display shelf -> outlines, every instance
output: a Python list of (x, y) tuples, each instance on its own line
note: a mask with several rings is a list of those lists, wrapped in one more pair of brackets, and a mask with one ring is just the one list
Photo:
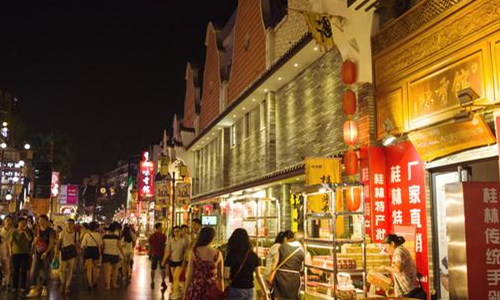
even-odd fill
[[(340, 273), (346, 273), (352, 275), (361, 275), (365, 273), (365, 270), (363, 269), (337, 269), (337, 272)], [(335, 272), (336, 271), (332, 268), (327, 268), (313, 265), (309, 264), (307, 264), (304, 266), (311, 269), (315, 269), (331, 273)]]
[(332, 218), (332, 214), (330, 213), (310, 213), (305, 216), (310, 220), (317, 220), (326, 219), (330, 219)]
[[(306, 300), (308, 295), (320, 299), (337, 300), (350, 299), (360, 299), (358, 294), (363, 294), (366, 298), (366, 242), (365, 231), (363, 186), (357, 182), (348, 184), (332, 184), (309, 187), (303, 193), (304, 198), (305, 248), (316, 254), (305, 267), (305, 284)], [(345, 258), (339, 257), (342, 246), (349, 244), (361, 246), (361, 261), (346, 264)], [(360, 189), (360, 207), (354, 211), (347, 211), (345, 202), (348, 194), (353, 188)], [(357, 282), (356, 287), (361, 289), (355, 290), (351, 276), (362, 277), (362, 285)], [(314, 270), (321, 271), (320, 277), (315, 275)], [(340, 235), (352, 238), (338, 238)], [(325, 250), (329, 255), (324, 256)]]
[(338, 216), (350, 216), (359, 215), (364, 216), (364, 212), (360, 211), (355, 212), (343, 211), (341, 212), (336, 212), (335, 214)]
[[(309, 242), (323, 246), (328, 246), (332, 248), (333, 250), (332, 240), (321, 239), (317, 238), (306, 238), (304, 241)], [(336, 239), (336, 243), (340, 245), (337, 246), (339, 246), (343, 244), (361, 244), (365, 242), (365, 240), (361, 239)]]

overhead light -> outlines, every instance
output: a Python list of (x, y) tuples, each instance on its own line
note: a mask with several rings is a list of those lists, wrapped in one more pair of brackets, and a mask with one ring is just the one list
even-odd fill
[(473, 104), (475, 100), (479, 99), (480, 97), (472, 88), (468, 87), (469, 88), (466, 88), (457, 92), (457, 96), (462, 107), (471, 105)]
[(386, 132), (383, 137), (382, 142), (383, 146), (387, 147), (390, 146), (396, 141), (396, 137), (393, 135), (387, 132)]
[(233, 118), (236, 118), (236, 115), (233, 115)]
[(24, 146), (25, 149), (28, 150), (31, 148), (30, 144), (28, 143), (27, 142)]
[(12, 200), (12, 196), (9, 192), (5, 197), (6, 200), (8, 201)]
[(4, 149), (7, 148), (7, 144), (4, 142), (3, 141), (0, 145), (0, 148)]
[(242, 110), (246, 110), (245, 106), (244, 108), (243, 106)]
[(8, 123), (7, 122), (3, 122), (2, 125), (3, 127), (7, 127), (8, 125)]
[(20, 160), (18, 163), (20, 167), (24, 167), (25, 163), (23, 160)]
[(264, 92), (268, 92), (268, 89), (264, 89)]
[(395, 128), (389, 118), (386, 118), (384, 122), (385, 131), (386, 131), (382, 140), (382, 142), (383, 146), (387, 147), (391, 145), (396, 141), (396, 137), (389, 132)]
[(317, 45), (316, 47), (315, 45), (314, 50), (317, 51), (318, 49)]
[(282, 79), (282, 77), (278, 77), (278, 81), (281, 81)]
[(254, 98), (251, 100), (254, 102), (257, 100)]
[(294, 63), (294, 67), (298, 67), (298, 63)]

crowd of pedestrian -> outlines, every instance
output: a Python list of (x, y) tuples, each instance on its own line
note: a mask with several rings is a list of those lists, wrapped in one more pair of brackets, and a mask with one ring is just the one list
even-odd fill
[(305, 257), (305, 251), (300, 237), (289, 231), (279, 233), (266, 258), (266, 266), (261, 266), (261, 260), (254, 251), (247, 230), (240, 228), (235, 230), (229, 239), (225, 256), (213, 246), (216, 231), (211, 227), (202, 227), (200, 219), (192, 219), (190, 227), (186, 225), (173, 227), (168, 238), (163, 232), (161, 223), (155, 225), (156, 232), (149, 237), (151, 268), (151, 289), (155, 288), (155, 275), (160, 268), (162, 279), (162, 288), (167, 289), (166, 281), (167, 273), (173, 286), (169, 299), (200, 300), (224, 299), (233, 300), (253, 300), (255, 295), (254, 277), (258, 284), (262, 296), (258, 299), (298, 300)]
[[(15, 217), (8, 214), (0, 224), (0, 240), (1, 292), (18, 293), (27, 297), (47, 296), (51, 282), (52, 270), (58, 270), (61, 293), (70, 293), (70, 288), (75, 269), (79, 266), (84, 270), (88, 289), (97, 289), (99, 276), (103, 274), (104, 289), (118, 288), (118, 276), (121, 275), (122, 280), (126, 281), (131, 279), (134, 249), (136, 241), (136, 235), (133, 227), (115, 222), (104, 228), (98, 222), (84, 223), (79, 227), (73, 219), (68, 219), (63, 226), (58, 226), (54, 230), (54, 225), (46, 215), (41, 215), (37, 217), (35, 222), (33, 217)], [(121, 267), (122, 273), (118, 272)]]

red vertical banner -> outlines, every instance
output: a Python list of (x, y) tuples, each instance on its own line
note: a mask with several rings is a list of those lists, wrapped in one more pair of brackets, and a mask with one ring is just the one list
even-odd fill
[(154, 196), (154, 166), (153, 162), (149, 160), (149, 152), (143, 152), (143, 159), (140, 164), (139, 191), (139, 201), (145, 200)]
[(416, 227), (414, 243), (410, 243), (406, 246), (412, 247), (416, 255), (416, 263), (418, 272), (423, 275), (423, 280), (424, 288), (429, 292), (428, 249), (425, 186), (425, 168), (424, 163), (416, 151), (411, 142), (405, 142), (397, 145), (385, 148), (387, 172), (388, 203), (390, 214), (390, 224), (392, 229), (401, 225), (407, 225)]
[(382, 148), (370, 146), (369, 147), (361, 149), (360, 154), (361, 177), (361, 181), (364, 185), (365, 209), (366, 231), (374, 243), (380, 243), (388, 233), (389, 224), (388, 215), (388, 209), (386, 192), (386, 173), (385, 156)]
[(369, 164), (368, 147), (362, 147), (359, 152), (360, 168), (360, 180), (364, 187), (364, 191), (363, 196), (364, 194), (365, 212), (365, 234), (369, 236), (373, 240), (374, 234), (372, 230), (371, 209), (372, 204), (370, 198), (371, 193), (370, 192), (370, 171)]
[(468, 299), (500, 299), (500, 227), (499, 214), (500, 206), (498, 196), (500, 189), (500, 183), (496, 182), (463, 182), (464, 204), (465, 231), (467, 266), (468, 288)]

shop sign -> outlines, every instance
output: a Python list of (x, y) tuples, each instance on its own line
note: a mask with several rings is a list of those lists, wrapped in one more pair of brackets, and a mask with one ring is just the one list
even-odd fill
[(61, 204), (67, 204), (67, 185), (63, 185), (60, 187), (60, 191), (59, 202)]
[(153, 162), (149, 160), (149, 152), (145, 151), (143, 154), (143, 159), (140, 164), (139, 196), (139, 200), (145, 200), (154, 196), (154, 167)]
[(340, 183), (341, 179), (341, 164), (340, 159), (334, 158), (309, 157), (305, 159), (306, 169), (306, 185), (311, 185), (333, 183)]
[(409, 100), (410, 116), (411, 120), (429, 116), (458, 106), (459, 102), (458, 93), (466, 88), (470, 88), (479, 94), (480, 99), (484, 97), (483, 69), (482, 52), (479, 51), (454, 64), (439, 70), (423, 78), (410, 83), (409, 88)]
[(384, 149), (386, 157), (388, 198), (390, 224), (392, 225), (392, 232), (399, 226), (412, 226), (416, 227), (415, 241), (412, 246), (410, 241), (405, 247), (413, 248), (416, 255), (416, 263), (418, 271), (423, 275), (423, 283), (424, 287), (428, 292), (428, 250), (426, 212), (425, 185), (425, 167), (423, 162), (416, 150), (410, 142), (405, 142)]
[(483, 118), (479, 116), (475, 116), (472, 120), (458, 123), (451, 123), (438, 126), (409, 133), (408, 137), (424, 161), (428, 161), (454, 153), (459, 151), (490, 144), (494, 144), (496, 140), (488, 125), (484, 122)]
[(67, 188), (67, 199), (66, 204), (73, 205), (77, 205), (78, 203), (78, 185), (68, 185)]
[(155, 183), (156, 187), (155, 189), (156, 197), (155, 197), (157, 206), (158, 205), (165, 205), (169, 204), (170, 200), (170, 182), (166, 180), (160, 180), (162, 181), (158, 181)]
[(52, 172), (51, 189), (51, 197), (57, 197), (59, 194), (60, 183), (59, 182), (59, 177), (60, 173), (58, 172)]
[(500, 192), (500, 183), (496, 182), (463, 182), (465, 230), (465, 240), (467, 263), (468, 291), (468, 299), (500, 299), (500, 225), (499, 214), (500, 206), (498, 197)]
[(179, 182), (177, 184), (176, 182), (176, 186), (175, 193), (176, 191), (175, 199), (176, 205), (188, 205), (190, 204), (191, 194), (191, 183)]
[(388, 233), (389, 226), (388, 213), (386, 180), (387, 182), (385, 159), (383, 148), (370, 146), (361, 150), (361, 181), (364, 185), (365, 209), (365, 219), (367, 232), (372, 239), (373, 242), (377, 243), (381, 242)]

